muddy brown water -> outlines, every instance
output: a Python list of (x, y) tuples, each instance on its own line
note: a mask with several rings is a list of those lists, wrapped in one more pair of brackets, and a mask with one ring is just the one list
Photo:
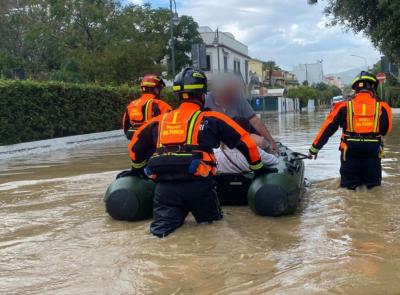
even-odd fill
[[(149, 235), (149, 221), (130, 223), (113, 221), (105, 214), (102, 200), (104, 192), (117, 173), (129, 164), (125, 149), (126, 141), (121, 137), (92, 143), (88, 142), (69, 147), (12, 154), (3, 153), (0, 161), (0, 294), (400, 294), (400, 202), (399, 129), (400, 113), (396, 113), (393, 135), (386, 142), (386, 158), (384, 162), (384, 182), (381, 188), (351, 192), (339, 188), (339, 167), (338, 136), (334, 137), (321, 153), (318, 161), (307, 162), (306, 175), (311, 184), (296, 215), (284, 218), (274, 219), (257, 217), (247, 208), (224, 208), (225, 216), (223, 221), (210, 225), (197, 226), (191, 217), (183, 227), (167, 239), (160, 240)], [(298, 115), (268, 115), (267, 122), (274, 134), (282, 141), (295, 150), (306, 151), (325, 114), (313, 113)]]

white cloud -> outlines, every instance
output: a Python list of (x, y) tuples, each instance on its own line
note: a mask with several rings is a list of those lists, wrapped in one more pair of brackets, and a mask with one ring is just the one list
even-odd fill
[(290, 27), (291, 30), (294, 31), (298, 31), (299, 29), (299, 25), (297, 24), (292, 24)]
[(349, 55), (356, 52), (360, 55), (366, 56), (370, 65), (378, 60), (379, 54), (365, 37), (348, 32), (344, 32), (341, 27), (325, 27), (328, 20), (322, 13), (323, 5), (309, 6), (306, 0), (226, 0), (222, 1), (212, 0), (195, 1), (191, 0), (178, 0), (180, 14), (192, 15), (199, 24), (209, 26), (214, 29), (218, 27), (223, 30), (232, 32), (236, 38), (249, 46), (250, 55), (259, 58), (266, 60), (272, 59), (286, 69), (291, 69), (293, 65), (300, 63), (308, 63), (323, 59), (326, 72), (334, 72), (343, 70), (353, 67), (363, 66), (363, 61)]
[(317, 23), (317, 27), (320, 29), (325, 29), (327, 26), (329, 22), (326, 16), (323, 16), (319, 22)]

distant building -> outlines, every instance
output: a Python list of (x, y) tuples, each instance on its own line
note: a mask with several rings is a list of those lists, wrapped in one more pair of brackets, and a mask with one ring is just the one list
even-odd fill
[(381, 59), (381, 71), (387, 74), (389, 74), (400, 82), (400, 70), (399, 72), (400, 65), (398, 64), (392, 63), (388, 57), (384, 56), (382, 56)]
[[(295, 75), (287, 71), (283, 70), (274, 70), (271, 75), (272, 81), (271, 85), (274, 86), (280, 86), (285, 88), (288, 89), (296, 87), (300, 84), (299, 83)], [(269, 83), (269, 73), (266, 74), (267, 77), (266, 82)]]
[(263, 61), (256, 59), (251, 59), (249, 62), (249, 91), (252, 96), (256, 95), (257, 96), (262, 96), (266, 93), (266, 89), (263, 84), (263, 82), (265, 79), (265, 74), (263, 70)]
[(263, 81), (265, 77), (264, 78), (263, 64), (264, 62), (258, 59), (251, 59), (249, 62), (249, 74), (252, 75), (259, 77), (260, 81)]
[(249, 62), (249, 67), (250, 71), (249, 73), (250, 77), (256, 77), (260, 81), (259, 85), (251, 88), (251, 93), (253, 96), (257, 95), (264, 96), (267, 92), (267, 87), (271, 86), (275, 88), (278, 87), (282, 87), (286, 89), (297, 87), (299, 84), (295, 75), (287, 71), (278, 69), (272, 71), (271, 76), (272, 80), (270, 84), (269, 78), (270, 80), (270, 75), (269, 70), (263, 71), (263, 64), (266, 62), (256, 59), (251, 59)]
[(344, 86), (340, 77), (334, 76), (328, 76), (324, 78), (325, 83), (326, 83), (331, 86), (335, 86), (341, 89), (343, 89)]
[(286, 88), (282, 88), (278, 89), (268, 89), (266, 96), (253, 96), (251, 100), (251, 104), (253, 108), (257, 113), (276, 112), (280, 113), (295, 112), (300, 112), (300, 102), (298, 98), (290, 98), (286, 97), (287, 93)]
[(323, 62), (321, 61), (317, 61), (316, 63), (312, 64), (300, 64), (296, 66), (293, 67), (293, 74), (296, 76), (299, 83), (302, 84), (306, 81), (307, 81), (309, 85), (320, 83), (324, 81), (323, 66)]
[(214, 31), (208, 27), (200, 27), (199, 32), (207, 48), (207, 67), (205, 71), (209, 79), (212, 80), (213, 75), (222, 72), (228, 72), (240, 74), (245, 84), (249, 84), (249, 62), (251, 59), (248, 55), (248, 46), (235, 39), (234, 35), (228, 32)]

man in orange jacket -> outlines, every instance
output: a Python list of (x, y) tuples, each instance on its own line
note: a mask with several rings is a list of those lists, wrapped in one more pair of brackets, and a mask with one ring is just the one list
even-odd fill
[(122, 123), (125, 135), (129, 140), (132, 138), (135, 131), (146, 122), (159, 115), (172, 110), (170, 105), (160, 99), (161, 92), (165, 86), (163, 79), (152, 74), (146, 74), (141, 83), (142, 96), (140, 98), (133, 101), (128, 105), (123, 115)]
[(341, 186), (346, 188), (353, 189), (361, 185), (366, 185), (369, 189), (381, 185), (382, 176), (381, 159), (383, 155), (383, 139), (382, 137), (390, 133), (392, 126), (392, 114), (390, 106), (387, 103), (378, 101), (376, 95), (376, 91), (379, 83), (377, 79), (373, 74), (363, 71), (354, 79), (352, 87), (356, 94), (348, 101), (342, 102), (336, 105), (323, 124), (309, 151), (310, 157), (316, 159), (319, 151), (326, 144), (329, 139), (337, 130), (339, 126), (343, 128), (343, 132), (340, 145), (341, 157)]
[(157, 182), (154, 200), (154, 220), (151, 226), (151, 232), (158, 237), (164, 237), (173, 232), (183, 224), (187, 214), (191, 211), (198, 223), (207, 223), (221, 219), (222, 215), (213, 178), (216, 172), (216, 162), (213, 152), (213, 148), (218, 148), (223, 141), (229, 148), (236, 148), (243, 153), (249, 163), (249, 167), (258, 176), (265, 172), (257, 147), (248, 133), (226, 115), (217, 112), (207, 111), (202, 111), (207, 90), (207, 80), (204, 73), (188, 67), (175, 78), (173, 90), (178, 94), (181, 103), (179, 108), (156, 118), (147, 123), (136, 132), (129, 146), (129, 150), (132, 162), (132, 168), (130, 175), (142, 175), (144, 167), (148, 176)]

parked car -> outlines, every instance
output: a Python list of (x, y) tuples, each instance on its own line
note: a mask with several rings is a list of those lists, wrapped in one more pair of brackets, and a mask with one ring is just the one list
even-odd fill
[(335, 106), (335, 105), (341, 102), (347, 100), (341, 95), (339, 96), (337, 96), (333, 97), (332, 102), (332, 110)]

